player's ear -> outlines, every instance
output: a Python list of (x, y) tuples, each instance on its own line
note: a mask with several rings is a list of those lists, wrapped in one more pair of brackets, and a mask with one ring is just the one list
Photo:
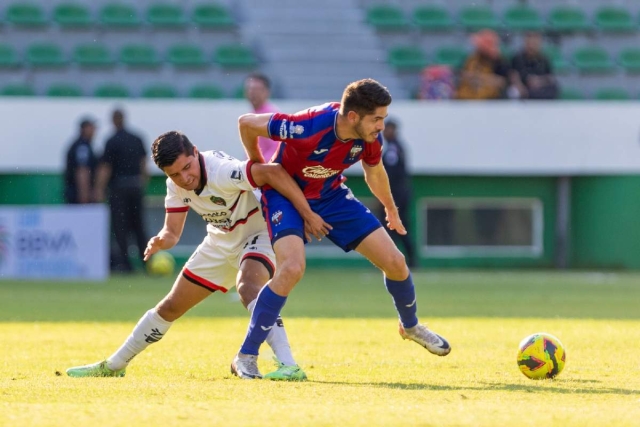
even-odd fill
[(357, 112), (350, 110), (347, 114), (347, 118), (350, 123), (357, 123), (359, 118), (360, 118)]
[(199, 153), (198, 148), (197, 150), (197, 146), (194, 145), (193, 156), (197, 158)]

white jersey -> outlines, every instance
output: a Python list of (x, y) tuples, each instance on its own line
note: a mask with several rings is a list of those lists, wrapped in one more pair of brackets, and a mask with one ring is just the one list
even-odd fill
[(252, 191), (257, 187), (251, 175), (251, 160), (240, 161), (220, 151), (200, 152), (201, 178), (205, 183), (202, 191), (198, 194), (194, 191), (190, 191), (180, 188), (168, 177), (167, 182), (167, 195), (165, 199), (165, 206), (166, 212), (184, 212), (191, 208), (201, 216), (207, 224), (207, 230), (210, 236), (219, 239), (226, 239), (226, 235), (237, 228), (245, 225), (246, 230), (242, 230), (241, 236), (254, 233), (262, 229), (266, 230), (266, 225), (260, 213), (260, 205)]

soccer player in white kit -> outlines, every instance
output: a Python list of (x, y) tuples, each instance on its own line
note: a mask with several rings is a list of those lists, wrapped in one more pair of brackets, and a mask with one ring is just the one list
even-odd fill
[[(67, 369), (67, 374), (72, 377), (123, 377), (130, 361), (147, 347), (163, 338), (173, 322), (212, 293), (216, 291), (226, 292), (235, 285), (245, 308), (252, 312), (258, 293), (274, 274), (275, 258), (266, 225), (260, 211), (260, 205), (252, 192), (255, 187), (269, 184), (291, 200), (305, 220), (306, 238), (323, 236), (331, 227), (312, 211), (299, 187), (280, 165), (255, 163), (249, 160), (240, 161), (218, 151), (199, 152), (183, 133), (172, 131), (159, 136), (152, 145), (152, 156), (156, 164), (168, 177), (165, 203), (166, 213), (164, 226), (157, 235), (151, 238), (145, 251), (145, 260), (158, 251), (173, 247), (181, 236), (189, 207), (198, 213), (207, 223), (207, 235), (186, 263), (170, 292), (153, 308), (142, 317), (122, 346), (105, 361)], [(278, 360), (278, 369), (263, 377), (276, 380), (306, 380), (306, 375), (293, 359), (282, 321), (278, 319), (271, 328), (267, 340)]]

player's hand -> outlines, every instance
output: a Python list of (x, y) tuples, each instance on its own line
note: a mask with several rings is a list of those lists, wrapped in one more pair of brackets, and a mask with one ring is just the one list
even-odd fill
[(143, 260), (148, 261), (151, 256), (161, 250), (162, 245), (163, 241), (160, 236), (155, 236), (150, 239), (144, 252), (144, 256)]
[(315, 237), (319, 242), (324, 237), (329, 234), (330, 230), (332, 230), (332, 226), (325, 222), (322, 217), (317, 214), (312, 212), (307, 218), (304, 218), (305, 232), (305, 237), (307, 242), (311, 242), (312, 238), (311, 236)]
[(393, 209), (385, 209), (386, 215), (387, 227), (391, 230), (395, 230), (399, 234), (404, 235), (408, 234), (399, 216), (398, 210), (394, 207)]

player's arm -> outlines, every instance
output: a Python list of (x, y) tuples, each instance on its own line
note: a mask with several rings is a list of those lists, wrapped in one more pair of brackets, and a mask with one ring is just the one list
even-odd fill
[(381, 161), (375, 166), (369, 165), (362, 161), (365, 180), (370, 189), (376, 198), (381, 202), (385, 209), (387, 223), (387, 227), (392, 230), (396, 230), (398, 233), (403, 235), (407, 233), (405, 228), (401, 220), (391, 192), (388, 176)]
[(307, 200), (300, 188), (293, 179), (280, 164), (268, 163), (270, 164), (258, 163), (251, 164), (251, 175), (256, 185), (261, 186), (267, 184), (291, 201), (295, 208), (299, 212), (305, 223), (305, 238), (310, 241), (312, 235), (319, 240), (327, 234), (333, 228), (328, 224), (317, 214), (312, 211)]
[(150, 239), (144, 253), (144, 261), (146, 261), (155, 253), (161, 250), (166, 250), (172, 248), (179, 240), (182, 234), (188, 211), (173, 212), (167, 212), (165, 215), (165, 221), (163, 227), (158, 234)]
[(246, 152), (249, 159), (256, 162), (263, 163), (265, 162), (258, 145), (258, 137), (270, 137), (269, 133), (268, 124), (273, 114), (268, 113), (266, 114), (245, 114), (240, 117), (238, 122), (240, 137)]

